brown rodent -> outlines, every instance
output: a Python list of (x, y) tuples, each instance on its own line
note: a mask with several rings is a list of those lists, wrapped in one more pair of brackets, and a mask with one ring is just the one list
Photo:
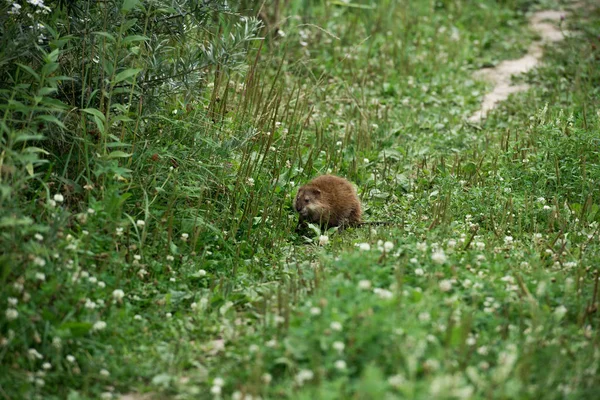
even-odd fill
[(338, 227), (342, 229), (349, 226), (361, 225), (361, 204), (357, 196), (355, 188), (350, 182), (343, 178), (331, 175), (324, 175), (316, 178), (305, 185), (299, 188), (297, 195), (294, 200), (294, 208), (299, 214), (299, 218), (297, 230), (299, 230), (307, 223), (316, 223), (327, 228), (334, 227)]

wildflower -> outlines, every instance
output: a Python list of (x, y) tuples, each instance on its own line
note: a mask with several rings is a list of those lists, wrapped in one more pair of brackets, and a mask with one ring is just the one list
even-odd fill
[(330, 328), (335, 331), (342, 331), (343, 328), (341, 323), (336, 321), (332, 321), (330, 325)]
[(384, 250), (387, 252), (391, 251), (394, 247), (394, 244), (392, 242), (388, 241), (386, 241), (383, 246)]
[(266, 373), (262, 375), (262, 381), (266, 384), (268, 385), (272, 380), (272, 375), (268, 373)]
[(169, 312), (165, 314), (166, 318), (171, 318), (172, 317), (172, 313)]
[(134, 320), (141, 320), (144, 319), (140, 316), (142, 315), (137, 314), (134, 316)]
[(401, 375), (397, 375), (390, 376), (387, 380), (388, 384), (389, 384), (394, 387), (397, 388), (401, 387), (405, 382), (405, 378)]
[(418, 315), (418, 319), (422, 322), (426, 322), (430, 320), (431, 318), (430, 314), (427, 312), (423, 312)]
[(40, 257), (36, 257), (33, 259), (33, 263), (38, 266), (43, 267), (46, 265), (46, 261), (42, 258)]
[(476, 242), (475, 245), (477, 249), (481, 251), (485, 249), (485, 243), (481, 242)]
[(425, 242), (420, 242), (416, 244), (417, 251), (418, 250), (424, 252), (427, 250), (427, 243)]
[(181, 234), (181, 238), (183, 241), (187, 241), (189, 237), (189, 234), (187, 233), (183, 233)]
[(379, 288), (375, 288), (373, 291), (376, 295), (382, 299), (390, 299), (393, 297), (393, 293), (390, 291), (385, 289)]
[(562, 319), (567, 312), (567, 308), (563, 305), (560, 305), (555, 309), (554, 314), (559, 320)]
[(18, 316), (19, 314), (17, 310), (12, 308), (8, 308), (5, 313), (7, 320), (12, 321), (10, 320), (14, 320), (19, 317)]
[(314, 373), (310, 370), (303, 369), (305, 370), (301, 370), (296, 374), (295, 379), (297, 384), (301, 386), (302, 385), (303, 385), (305, 381), (309, 381), (313, 379), (314, 377)]
[(42, 235), (38, 233), (37, 232), (34, 236), (34, 238), (38, 241), (43, 241), (43, 239), (44, 239)]
[(449, 280), (443, 280), (439, 282), (439, 287), (442, 292), (447, 292), (451, 290), (452, 288), (452, 282)]
[(144, 220), (138, 220), (137, 219), (136, 224), (139, 228), (143, 228), (145, 225), (146, 224)]
[(343, 342), (339, 341), (335, 341), (332, 346), (335, 350), (341, 353), (344, 349), (345, 348), (345, 344)]
[(76, 360), (74, 356), (72, 355), (68, 355), (67, 354), (66, 359), (69, 363), (74, 363)]
[(166, 260), (170, 262), (174, 261), (174, 257), (171, 255), (167, 255), (166, 258)]
[(457, 242), (457, 241), (453, 239), (449, 239), (451, 240), (448, 240), (447, 245), (449, 249), (452, 249), (456, 246)]
[(551, 210), (552, 208), (552, 207), (548, 205), (544, 205), (543, 208), (543, 210)]
[(35, 274), (35, 278), (40, 281), (45, 281), (46, 279), (46, 277), (44, 273), (39, 273), (39, 272)]
[(222, 387), (223, 385), (224, 387), (224, 380), (222, 378), (218, 377), (213, 380), (213, 385)]
[(133, 256), (134, 258), (134, 260), (139, 261), (141, 260), (141, 255), (137, 255), (137, 254)]
[(120, 289), (115, 289), (112, 293), (112, 295), (115, 300), (119, 302), (121, 302), (124, 296), (124, 291)]
[(220, 395), (222, 390), (221, 386), (216, 386), (216, 385), (211, 387), (210, 391), (213, 395), (218, 396)]
[(360, 280), (358, 284), (359, 289), (366, 290), (370, 289), (371, 287), (371, 282), (368, 280)]
[(433, 253), (431, 257), (432, 261), (436, 263), (441, 265), (445, 263), (447, 259), (447, 257), (442, 249), (438, 249)]
[(487, 346), (482, 346), (477, 349), (477, 353), (484, 356), (488, 354), (489, 352), (489, 350)]
[(326, 235), (320, 235), (319, 240), (319, 245), (324, 246), (329, 243), (329, 237)]
[(53, 196), (53, 200), (58, 203), (62, 203), (64, 200), (64, 198), (62, 194), (56, 194)]
[(512, 244), (514, 239), (513, 238), (512, 236), (506, 236), (505, 235), (504, 242), (506, 245), (510, 245)]
[(249, 177), (248, 179), (247, 177), (247, 182), (248, 186), (253, 187), (255, 183), (255, 180), (253, 178)]
[(105, 282), (101, 281), (98, 281), (97, 284), (99, 288), (105, 288), (106, 286)]
[(100, 396), (102, 400), (109, 400), (113, 398), (113, 394), (110, 392), (103, 392)]
[(422, 268), (419, 268), (415, 269), (415, 275), (419, 276), (423, 276), (424, 274), (424, 270)]
[(39, 353), (36, 349), (32, 348), (31, 347), (28, 351), (28, 355), (31, 360), (38, 359), (43, 359), (43, 355)]
[(341, 370), (345, 370), (347, 367), (347, 365), (345, 361), (343, 360), (337, 360), (334, 365), (336, 369)]
[(92, 330), (95, 331), (99, 331), (103, 330), (107, 327), (107, 323), (103, 321), (97, 321), (97, 322), (93, 324)]
[(369, 243), (360, 243), (358, 246), (360, 251), (368, 251), (370, 250), (370, 246)]
[(198, 272), (198, 275), (201, 277), (203, 277), (207, 275), (207, 273), (204, 269), (200, 269)]
[(123, 234), (123, 230), (125, 230), (121, 227), (117, 227), (115, 231), (116, 236), (122, 236)]
[(85, 303), (84, 307), (88, 309), (95, 309), (97, 306), (97, 304), (93, 301), (88, 298)]
[(321, 309), (317, 307), (312, 307), (310, 310), (310, 312), (311, 314), (317, 316), (315, 315), (320, 315), (321, 313)]
[(22, 6), (17, 3), (13, 3), (12, 6), (11, 10), (8, 11), (8, 14), (18, 14)]
[(42, 368), (48, 370), (52, 368), (52, 367), (51, 363), (47, 362), (42, 364)]

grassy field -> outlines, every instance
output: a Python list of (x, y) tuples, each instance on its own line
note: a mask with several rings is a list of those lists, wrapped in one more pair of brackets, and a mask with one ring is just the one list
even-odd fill
[[(263, 8), (261, 21), (251, 18), (262, 2), (242, 1), (236, 10), (219, 1), (191, 10), (165, 3), (128, 0), (44, 11), (33, 3), (0, 5), (4, 39), (0, 39), (0, 130), (0, 399), (108, 399), (136, 391), (160, 399), (347, 399), (592, 399), (600, 392), (599, 278), (600, 267), (600, 10), (594, 4), (520, 0), (490, 1), (274, 1)], [(571, 9), (562, 26), (570, 30), (564, 41), (545, 49), (544, 64), (522, 78), (531, 90), (511, 96), (480, 125), (466, 123), (489, 86), (472, 78), (473, 71), (522, 56), (535, 36), (527, 27), (527, 15), (537, 9)], [(367, 221), (388, 221), (392, 224), (296, 235), (292, 199), (299, 185), (325, 172), (343, 176), (356, 183)]]

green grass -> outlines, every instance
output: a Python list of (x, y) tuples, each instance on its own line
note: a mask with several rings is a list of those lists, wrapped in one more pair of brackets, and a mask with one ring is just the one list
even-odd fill
[[(290, 1), (279, 29), (284, 33), (257, 43), (235, 14), (218, 14), (205, 28), (161, 48), (160, 29), (138, 22), (160, 20), (171, 11), (138, 8), (130, 31), (115, 31), (115, 48), (94, 41), (101, 58), (77, 83), (102, 86), (109, 96), (97, 94), (71, 102), (62, 85), (80, 69), (76, 55), (93, 58), (77, 37), (53, 42), (61, 56), (20, 60), (40, 74), (1, 67), (10, 87), (3, 87), (0, 199), (0, 306), (0, 398), (108, 398), (135, 391), (151, 393), (158, 398), (399, 398), (587, 399), (600, 391), (598, 317), (600, 190), (600, 48), (597, 7), (573, 12), (566, 22), (575, 35), (547, 50), (543, 65), (525, 77), (532, 89), (511, 97), (478, 128), (463, 121), (477, 109), (487, 84), (472, 79), (473, 70), (523, 55), (534, 36), (526, 27), (526, 12), (554, 4), (525, 1), (384, 1), (351, 3), (366, 10), (337, 2)], [(389, 220), (393, 225), (296, 235), (291, 201), (299, 184), (329, 171), (356, 182), (368, 221)], [(208, 68), (187, 77), (189, 87), (143, 87), (159, 65), (172, 71), (209, 38), (214, 45)], [(135, 68), (143, 71), (118, 86), (113, 61), (120, 71)], [(131, 49), (132, 34), (148, 35), (147, 48)], [(46, 86), (56, 88), (64, 107), (51, 96), (33, 96)], [(328, 244), (319, 245), (319, 235), (328, 235)], [(42, 113), (60, 117), (57, 124)]]

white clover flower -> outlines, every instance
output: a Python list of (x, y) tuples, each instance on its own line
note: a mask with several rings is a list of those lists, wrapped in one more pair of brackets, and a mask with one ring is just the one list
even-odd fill
[(248, 179), (247, 177), (247, 182), (248, 186), (253, 187), (255, 183), (255, 180), (253, 178), (249, 177)]
[(330, 325), (330, 328), (335, 331), (342, 331), (343, 328), (341, 323), (336, 321), (332, 321)]
[(47, 362), (46, 362), (42, 364), (42, 368), (46, 370), (48, 370), (52, 368), (52, 367), (51, 363)]
[(213, 381), (213, 385), (222, 387), (224, 384), (225, 383), (223, 379), (219, 377), (216, 377)]
[(74, 356), (69, 354), (69, 355), (66, 356), (66, 360), (70, 363), (74, 363), (76, 360)]
[(310, 314), (317, 316), (315, 315), (320, 315), (321, 313), (321, 309), (318, 307), (314, 307), (310, 308)]
[(183, 233), (181, 234), (181, 238), (183, 241), (187, 241), (189, 237), (189, 234), (187, 233)]
[(332, 345), (333, 349), (334, 349), (339, 352), (343, 352), (344, 348), (345, 348), (345, 344), (343, 342), (339, 341), (335, 341)]
[(172, 313), (170, 312), (168, 312), (165, 314), (166, 318), (171, 318), (172, 317)]
[(18, 299), (13, 297), (9, 297), (8, 300), (8, 304), (12, 306), (16, 306), (18, 303)]
[(198, 275), (201, 277), (203, 277), (207, 275), (207, 273), (204, 269), (200, 269), (198, 272)]
[(28, 351), (28, 355), (31, 360), (38, 359), (43, 359), (43, 355), (39, 353), (36, 349), (32, 348), (31, 347)]
[(380, 288), (376, 288), (372, 291), (379, 297), (385, 300), (393, 298), (393, 294), (391, 291), (384, 289)]
[(103, 330), (107, 327), (107, 323), (103, 321), (98, 321), (94, 323), (92, 329), (94, 331), (99, 331)]
[(370, 249), (370, 244), (368, 243), (360, 243), (358, 246), (360, 251), (369, 251)]
[(171, 255), (167, 255), (166, 258), (166, 260), (170, 262), (174, 261), (174, 257)]
[(143, 228), (145, 225), (146, 224), (144, 220), (138, 220), (137, 219), (136, 224), (139, 228)]
[(106, 286), (105, 282), (101, 281), (98, 281), (97, 284), (99, 288), (105, 288)]
[(34, 236), (34, 238), (38, 241), (43, 241), (44, 239), (44, 238), (41, 234), (37, 233)]
[(268, 385), (272, 380), (272, 375), (268, 373), (266, 373), (261, 376), (263, 382)]
[(485, 249), (485, 243), (481, 242), (476, 242), (475, 245), (477, 249), (481, 251)]
[(546, 202), (546, 199), (543, 197), (538, 197), (536, 200), (536, 202), (543, 204), (547, 203)]
[(140, 257), (142, 256), (137, 254), (133, 256), (134, 260), (139, 261), (140, 261), (142, 257)]
[(386, 241), (383, 245), (383, 247), (386, 252), (390, 252), (394, 247), (394, 244), (390, 241)]
[(212, 386), (210, 390), (211, 394), (216, 395), (214, 396), (218, 396), (220, 395), (222, 390), (221, 386), (218, 386), (214, 385), (216, 386)]
[(512, 236), (505, 236), (504, 241), (504, 242), (506, 245), (510, 245), (512, 244), (514, 240)]
[(314, 377), (314, 373), (310, 370), (303, 369), (298, 372), (295, 377), (295, 380), (298, 385), (303, 385), (305, 381), (309, 381), (313, 379)]
[(432, 254), (431, 258), (433, 262), (440, 265), (444, 264), (447, 260), (447, 257), (443, 250), (444, 249), (438, 249)]
[(40, 257), (36, 256), (33, 260), (33, 263), (38, 266), (42, 267), (46, 265), (46, 260)]
[(137, 314), (134, 316), (134, 320), (141, 320), (143, 319), (141, 315)]
[(449, 280), (443, 280), (439, 282), (439, 287), (442, 292), (447, 292), (451, 290), (452, 288), (452, 282)]
[(423, 276), (424, 274), (424, 270), (422, 268), (418, 268), (414, 270), (415, 274), (415, 275), (419, 276)]
[(371, 282), (368, 280), (360, 280), (358, 284), (358, 288), (362, 290), (369, 290), (371, 287)]
[(84, 307), (88, 309), (95, 309), (97, 306), (97, 304), (93, 301), (88, 298), (85, 303)]
[(426, 322), (430, 320), (431, 318), (430, 314), (427, 312), (422, 312), (418, 315), (418, 319), (422, 322)]
[(123, 290), (119, 289), (115, 289), (112, 293), (112, 297), (117, 301), (121, 302), (124, 296), (125, 295)]
[(424, 240), (424, 242), (420, 242), (416, 244), (417, 251), (418, 250), (424, 252), (427, 250), (427, 244)]
[(62, 194), (56, 194), (53, 196), (53, 200), (58, 203), (62, 203), (64, 200), (64, 198)]
[(544, 205), (543, 208), (543, 210), (552, 210), (552, 207), (548, 205)]
[(417, 264), (418, 263), (418, 259), (414, 257), (410, 259), (409, 262), (413, 264)]
[(567, 309), (564, 305), (561, 305), (555, 308), (554, 314), (557, 318), (558, 319), (562, 319), (566, 314), (568, 310)]
[(487, 346), (482, 346), (477, 349), (477, 353), (484, 356), (488, 354), (489, 352), (489, 350)]
[(449, 249), (453, 249), (456, 246), (457, 242), (455, 239), (449, 239), (447, 243), (447, 245)]
[(120, 227), (117, 227), (115, 231), (116, 236), (122, 236), (123, 234), (124, 228)]
[(347, 367), (347, 365), (345, 361), (343, 360), (337, 360), (334, 364), (335, 368), (339, 370), (345, 370)]
[(46, 279), (46, 277), (44, 273), (39, 273), (39, 272), (35, 274), (35, 278), (40, 281), (45, 281)]
[(14, 320), (18, 318), (19, 314), (17, 310), (12, 308), (8, 308), (5, 312), (6, 319), (9, 321)]
[(466, 344), (470, 346), (474, 346), (476, 343), (476, 338), (473, 336), (469, 336), (466, 340)]
[(324, 246), (328, 244), (329, 242), (329, 237), (326, 235), (320, 235), (319, 238), (319, 245)]

